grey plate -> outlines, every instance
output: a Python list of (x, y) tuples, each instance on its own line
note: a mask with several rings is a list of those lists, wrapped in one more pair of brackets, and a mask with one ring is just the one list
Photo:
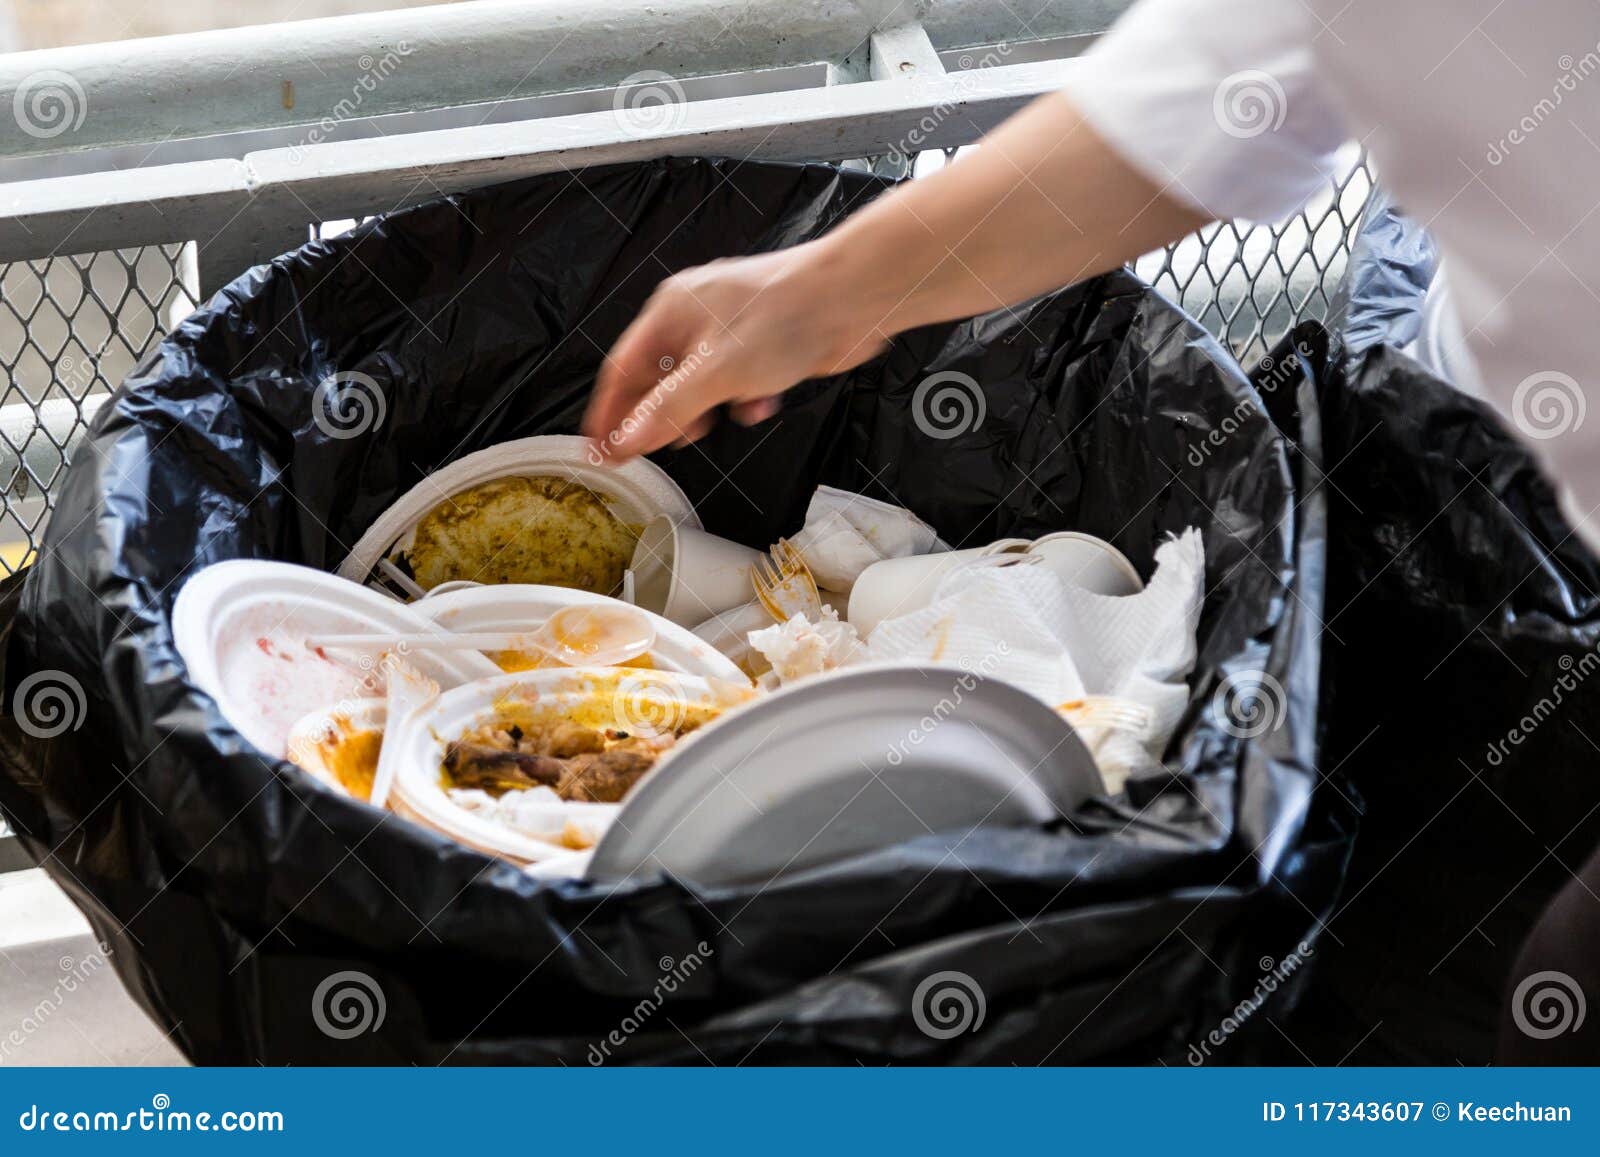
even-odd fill
[(963, 834), (979, 826), (1032, 825), (1061, 815), (1104, 788), (1093, 760), (1066, 720), (1021, 689), (950, 667), (856, 669), (798, 684), (702, 729), (634, 792), (594, 852), (587, 878), (608, 881), (663, 871), (704, 886), (758, 881), (934, 832)]

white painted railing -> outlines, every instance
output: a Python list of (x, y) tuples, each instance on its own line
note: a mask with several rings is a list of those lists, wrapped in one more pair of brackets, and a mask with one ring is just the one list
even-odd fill
[(456, 191), (556, 169), (673, 154), (836, 160), (882, 153), (916, 133), (926, 149), (968, 144), (1029, 99), (1058, 85), (1072, 55), (1116, 16), (1129, 0), (1052, 0), (1033, 14), (1030, 0), (824, 0), (617, 0), (602, 6), (550, 0), (479, 2), (0, 57), (0, 107), (18, 111), (0, 159), (0, 261), (193, 240), (200, 245), (202, 283), (211, 287), (295, 242), (308, 222), (388, 210)]

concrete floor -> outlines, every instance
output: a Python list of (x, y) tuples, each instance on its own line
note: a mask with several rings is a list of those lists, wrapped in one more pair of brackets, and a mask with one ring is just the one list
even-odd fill
[(185, 1065), (185, 1059), (126, 993), (109, 961), (101, 955), (86, 920), (43, 872), (36, 869), (0, 874), (0, 1066), (123, 1065)]

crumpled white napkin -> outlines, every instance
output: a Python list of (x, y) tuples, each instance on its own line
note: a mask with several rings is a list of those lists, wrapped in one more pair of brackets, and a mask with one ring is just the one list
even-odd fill
[(1043, 565), (965, 567), (947, 576), (931, 604), (879, 623), (867, 638), (867, 655), (872, 661), (951, 663), (973, 672), (1016, 684), (1055, 708), (1087, 694), (1076, 664), (1062, 639), (1070, 634), (1073, 615), (1062, 580)]
[(789, 539), (801, 553), (821, 589), (846, 594), (862, 571), (879, 560), (927, 553), (946, 548), (933, 529), (910, 511), (866, 496), (820, 485), (811, 499), (804, 527)]
[(766, 658), (780, 684), (852, 665), (863, 657), (864, 651), (855, 628), (839, 619), (837, 610), (824, 604), (819, 622), (813, 623), (802, 613), (797, 613), (784, 623), (749, 632), (747, 637), (750, 647)]
[(1196, 634), (1204, 590), (1204, 547), (1200, 530), (1191, 528), (1157, 548), (1155, 573), (1146, 589), (1132, 596), (1104, 596), (1067, 584), (1043, 565), (983, 566), (958, 571), (946, 580), (933, 604), (880, 623), (869, 636), (866, 651), (872, 661), (949, 662), (1022, 687), (1059, 711), (1090, 696), (1108, 696), (1141, 706), (1148, 712), (1148, 726), (1138, 732), (1080, 724), (1079, 733), (1096, 759), (1110, 792), (1120, 791), (1129, 776), (1160, 768), (1160, 757), (1189, 699), (1186, 681), (1196, 659)]
[(1137, 594), (1119, 597), (1104, 596), (1069, 586), (1066, 596), (1079, 632), (1073, 649), (1089, 693), (1118, 698), (1147, 708), (1152, 720), (1143, 735), (1115, 729), (1080, 727), (1080, 732), (1095, 757), (1110, 791), (1119, 791), (1130, 776), (1160, 769), (1161, 756), (1189, 700), (1187, 681), (1197, 659), (1197, 629), (1204, 594), (1205, 568), (1203, 539), (1199, 528), (1191, 528), (1161, 544), (1155, 554), (1156, 569), (1148, 586)]

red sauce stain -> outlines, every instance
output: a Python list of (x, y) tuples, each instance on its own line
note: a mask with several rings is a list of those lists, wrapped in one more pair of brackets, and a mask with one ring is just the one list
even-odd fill
[(267, 656), (287, 662), (292, 661), (292, 656), (274, 647), (270, 639), (263, 636), (257, 638), (256, 645)]

